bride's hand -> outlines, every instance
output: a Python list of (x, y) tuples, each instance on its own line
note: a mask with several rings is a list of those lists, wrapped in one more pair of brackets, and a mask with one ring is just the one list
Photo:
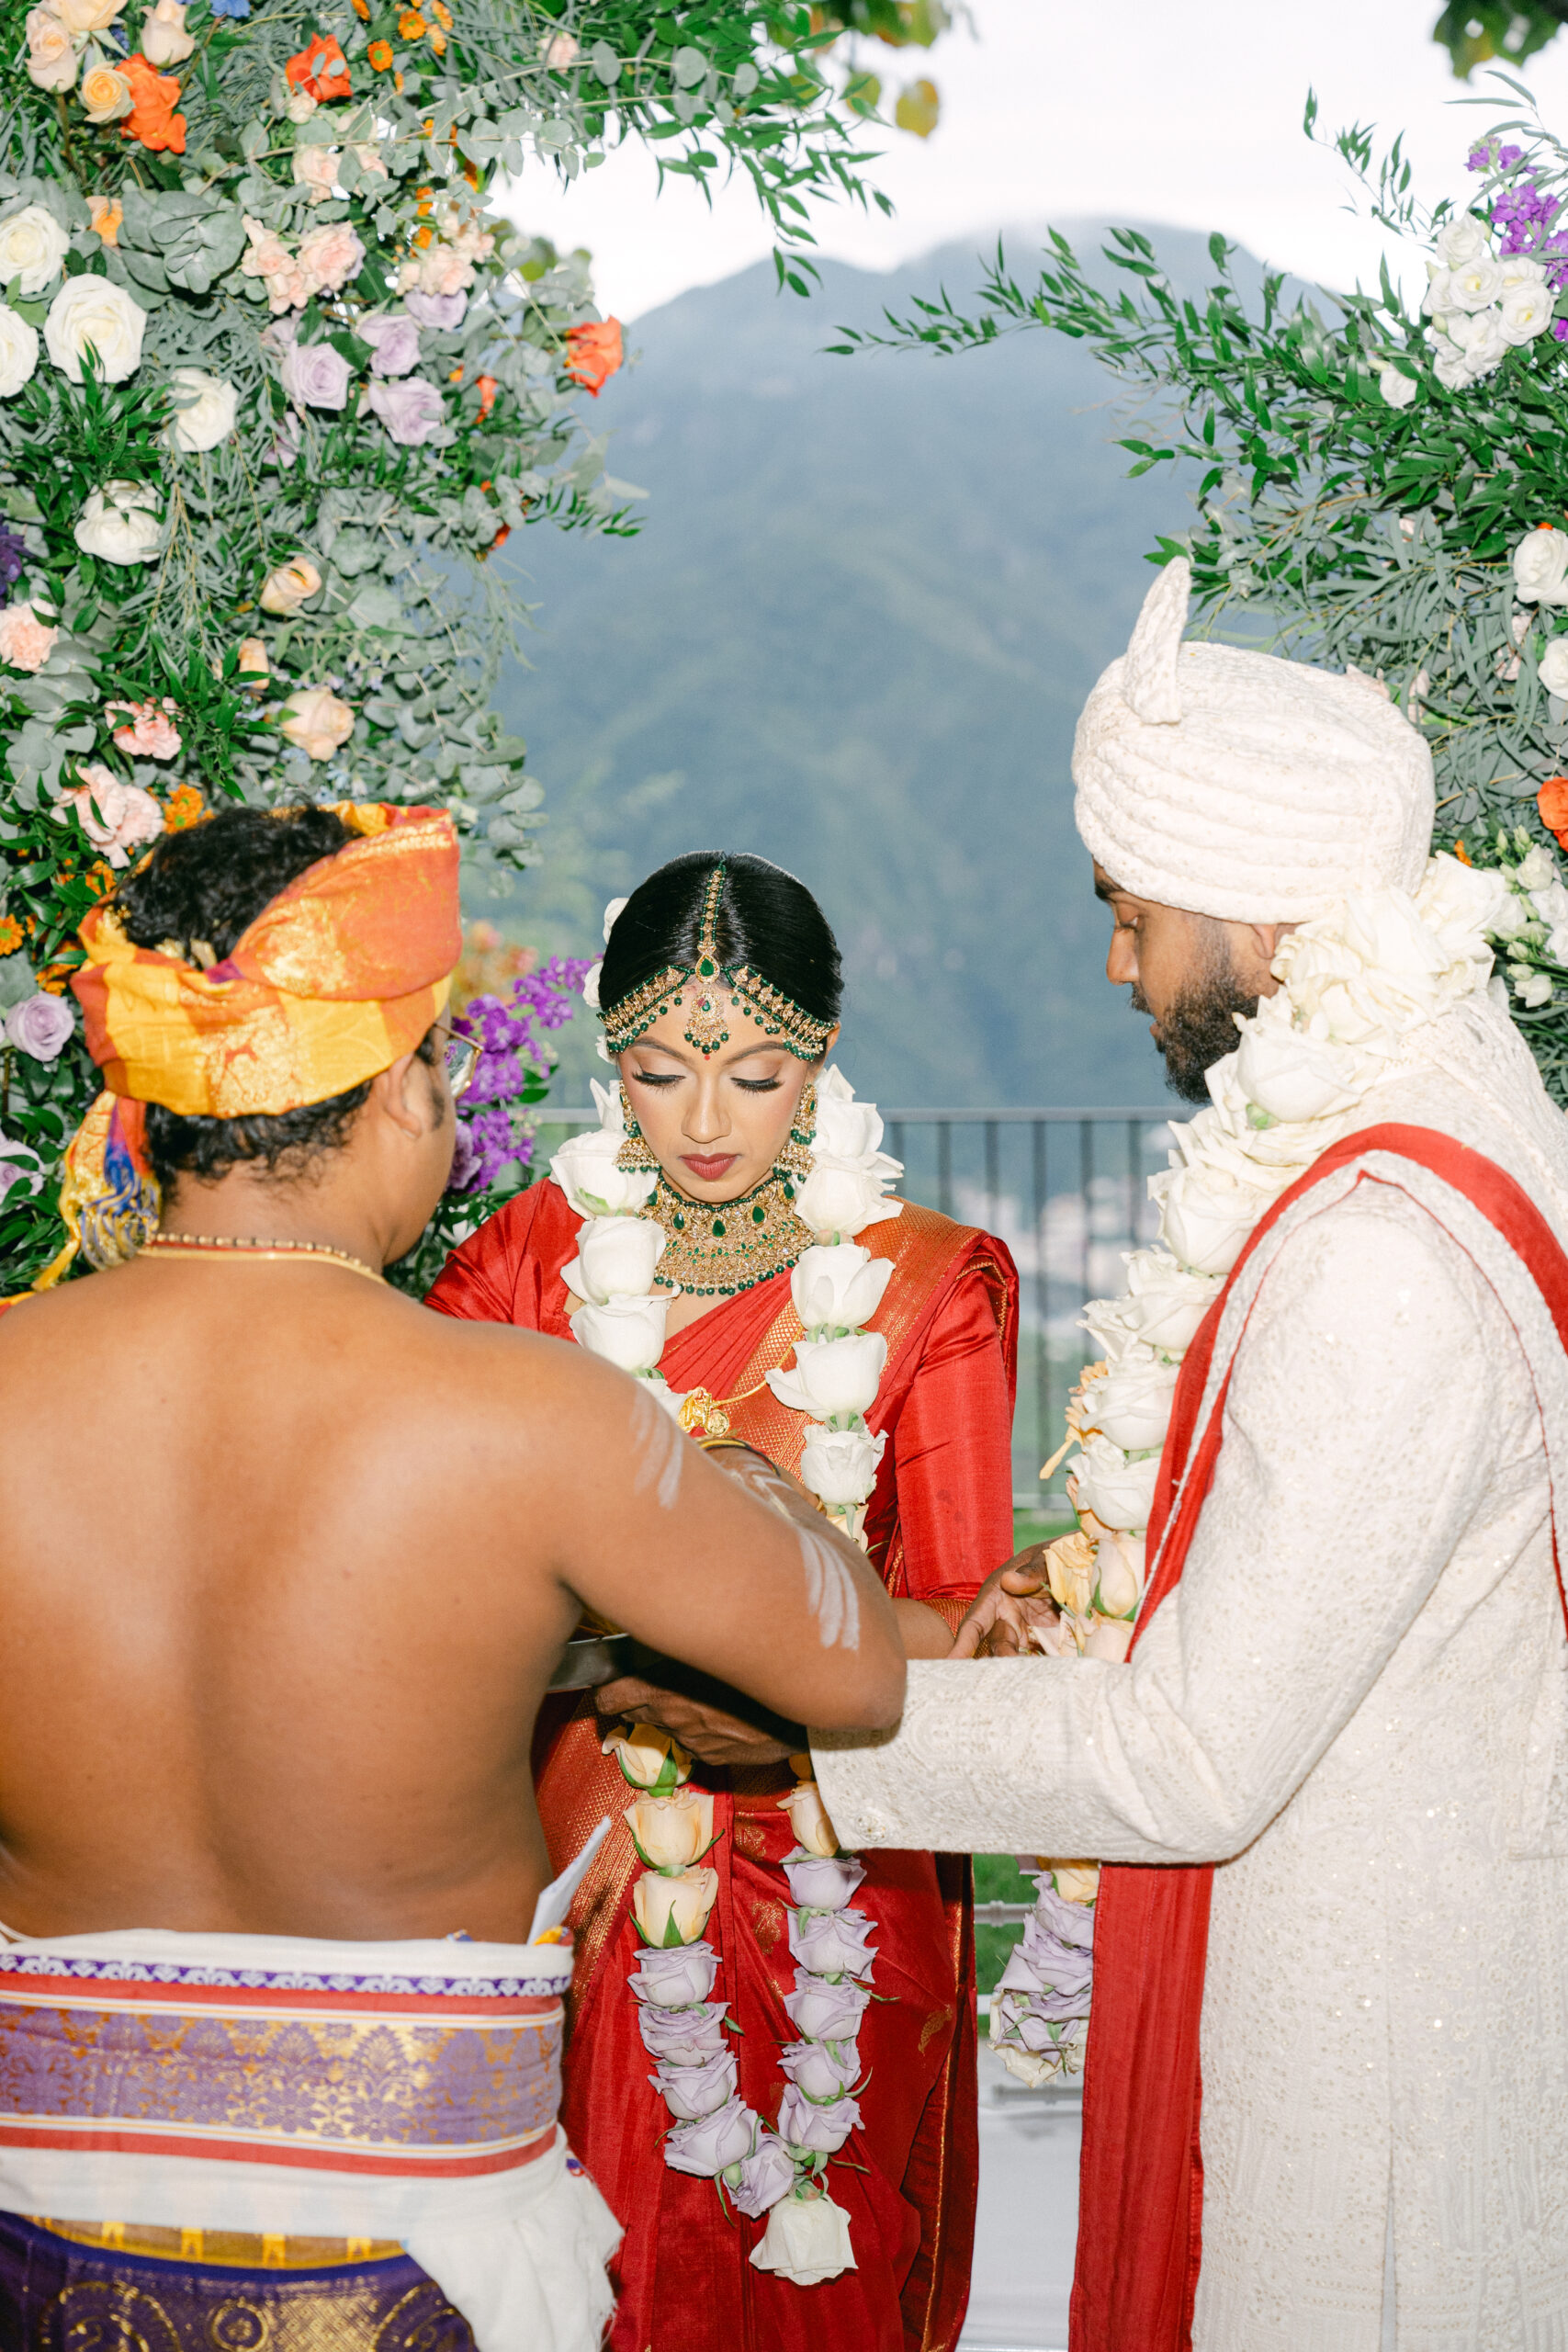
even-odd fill
[(1053, 1628), (1059, 1613), (1050, 1595), (1044, 1563), (1044, 1544), (1031, 1546), (988, 1577), (959, 1626), (950, 1655), (952, 1658), (1018, 1656), (1031, 1650), (1030, 1628)]
[(802, 1726), (792, 1743), (714, 1705), (632, 1677), (624, 1677), (595, 1690), (595, 1706), (602, 1719), (623, 1715), (669, 1732), (694, 1755), (713, 1765), (739, 1767), (774, 1763), (807, 1747), (807, 1733)]

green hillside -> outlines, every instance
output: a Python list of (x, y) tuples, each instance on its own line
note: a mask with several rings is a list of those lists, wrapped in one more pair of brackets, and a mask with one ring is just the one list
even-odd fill
[[(605, 390), (596, 421), (615, 430), (610, 467), (650, 492), (643, 535), (629, 545), (527, 531), (508, 548), (539, 609), (530, 662), (507, 680), (503, 704), (548, 792), (547, 863), (502, 913), (542, 944), (586, 949), (604, 901), (671, 854), (721, 844), (757, 851), (796, 870), (820, 896), (844, 947), (849, 981), (845, 1066), (863, 1091), (906, 1104), (1158, 1102), (1160, 1070), (1142, 1023), (1102, 981), (1105, 927), (1071, 823), (1070, 747), (1076, 712), (1099, 669), (1122, 648), (1150, 576), (1143, 552), (1188, 511), (1168, 479), (1125, 481), (1109, 379), (1073, 344), (1034, 334), (969, 358), (825, 356), (836, 323), (865, 323), (943, 278), (956, 291), (973, 279), (973, 253), (956, 245), (887, 277), (830, 264), (812, 302), (777, 296), (762, 265), (641, 319), (629, 337), (641, 360)], [(564, 1064), (557, 1093), (582, 1099), (585, 1037)], [(1166, 232), (1161, 251), (1195, 264), (1201, 242)]]

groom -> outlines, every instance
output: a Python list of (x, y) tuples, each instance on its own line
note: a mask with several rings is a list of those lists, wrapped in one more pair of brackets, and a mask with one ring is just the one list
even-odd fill
[[(1554, 1510), (1568, 1509), (1568, 1134), (1509, 1018), (1481, 933), (1506, 925), (1500, 882), (1427, 857), (1434, 795), (1425, 743), (1371, 681), (1182, 639), (1189, 579), (1178, 560), (1152, 590), (1127, 654), (1102, 676), (1079, 723), (1077, 818), (1116, 923), (1108, 976), (1133, 985), (1179, 1091), (1215, 1097), (1165, 1204), (1165, 1238), (1187, 1267), (1228, 1276), (1186, 1352), (1148, 1524), (1147, 1583), (1131, 1656), (1013, 1656), (976, 1666), (974, 1649), (1018, 1650), (1049, 1607), (1017, 1566), (990, 1578), (950, 1661), (913, 1665), (897, 1732), (813, 1737), (820, 1788), (843, 1842), (1100, 1858), (1073, 2352), (1486, 2352), (1568, 2342), (1568, 1665)], [(1290, 1068), (1302, 1102), (1260, 1106), (1258, 1069)]]

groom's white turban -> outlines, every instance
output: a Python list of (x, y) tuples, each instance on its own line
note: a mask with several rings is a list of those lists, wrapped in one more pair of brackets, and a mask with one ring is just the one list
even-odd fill
[(1356, 891), (1395, 885), (1414, 892), (1426, 865), (1434, 820), (1433, 761), (1421, 735), (1372, 682), (1266, 654), (1207, 642), (1182, 643), (1190, 584), (1190, 564), (1179, 558), (1167, 566), (1148, 594), (1127, 650), (1100, 675), (1077, 724), (1073, 761), (1077, 826), (1090, 853), (1113, 880), (1136, 896), (1219, 918), (1259, 922), (1307, 919)]

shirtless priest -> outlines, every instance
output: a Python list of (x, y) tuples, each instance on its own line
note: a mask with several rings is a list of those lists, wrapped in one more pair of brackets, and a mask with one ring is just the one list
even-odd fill
[[(1053, 1559), (1060, 1618), (1019, 1566), (989, 1579), (950, 1660), (915, 1666), (897, 1734), (815, 1739), (820, 1791), (845, 1844), (1026, 1850), (1103, 1861), (1094, 1922), (1073, 2352), (1512, 2352), (1568, 2343), (1568, 1665), (1554, 1515), (1568, 1496), (1568, 1132), (1513, 1024), (1487, 943), (1533, 912), (1506, 876), (1429, 854), (1434, 785), (1424, 741), (1372, 682), (1182, 638), (1190, 582), (1173, 561), (1085, 709), (1074, 753), (1077, 820), (1115, 923), (1108, 976), (1132, 984), (1179, 1091), (1210, 1098), (1161, 1180), (1162, 1247), (1131, 1261), (1129, 1292), (1089, 1317), (1108, 1359), (1081, 1391), (1076, 1491), (1086, 1531)], [(1076, 2004), (1039, 1988), (1084, 1972), (1083, 1877), (1050, 1885), (1013, 1978), (1046, 2064)], [(1539, 891), (1553, 869), (1544, 847), (1520, 877)]]
[(0, 2345), (341, 2346), (341, 2352), (595, 2352), (611, 2301), (604, 2267), (619, 2230), (558, 2132), (562, 1996), (571, 1974), (531, 1787), (530, 1738), (539, 1700), (584, 1604), (794, 1720), (891, 1722), (904, 1686), (894, 1611), (863, 1557), (805, 1504), (747, 1492), (748, 1455), (702, 1453), (642, 1387), (593, 1355), (513, 1329), (430, 1316), (380, 1277), (418, 1236), (448, 1178), (455, 1136), (446, 995), (459, 948), (457, 837), (443, 813), (349, 807), (227, 814), (167, 839), (85, 926), (77, 990), (107, 1091), (74, 1144), (64, 1205), (90, 1261), (132, 1260), (8, 1307), (0, 1328)]

